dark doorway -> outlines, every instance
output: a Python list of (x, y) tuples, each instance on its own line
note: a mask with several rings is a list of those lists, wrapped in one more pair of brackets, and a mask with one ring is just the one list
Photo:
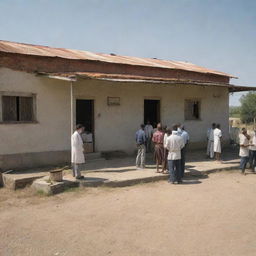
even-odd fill
[(81, 124), (85, 126), (85, 131), (89, 132), (93, 134), (94, 134), (94, 100), (87, 100), (77, 99), (76, 102), (76, 124)]
[(146, 124), (148, 120), (154, 126), (152, 127), (156, 127), (157, 123), (161, 122), (160, 121), (160, 100), (144, 100), (144, 123)]

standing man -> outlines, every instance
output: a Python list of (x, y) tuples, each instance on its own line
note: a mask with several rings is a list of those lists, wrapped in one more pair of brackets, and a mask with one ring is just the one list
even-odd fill
[(166, 133), (164, 135), (164, 144), (163, 142), (164, 148), (164, 169), (163, 174), (168, 174), (168, 154), (167, 143), (167, 139), (172, 133), (171, 129), (167, 128), (166, 131)]
[(214, 129), (216, 128), (216, 124), (214, 123), (212, 123), (212, 127), (207, 130), (207, 156), (211, 158), (212, 160), (214, 157)]
[(185, 163), (186, 149), (188, 142), (189, 144), (189, 139), (190, 139), (189, 135), (187, 131), (185, 131), (185, 128), (183, 124), (180, 128), (181, 130), (181, 135), (180, 135), (182, 138), (184, 143), (184, 147), (181, 150), (181, 175), (182, 179), (184, 177), (185, 169)]
[[(157, 126), (157, 131), (153, 133), (152, 141), (153, 141), (155, 145), (155, 149), (154, 156), (156, 162), (157, 168), (157, 173), (158, 173), (164, 172), (164, 149), (163, 145), (164, 139), (164, 133), (162, 130), (162, 125), (159, 123)], [(159, 169), (159, 165), (162, 165), (162, 171), (160, 172)]]
[(178, 125), (174, 125), (172, 128), (172, 135), (170, 135), (167, 139), (167, 144), (166, 148), (167, 148), (169, 152), (168, 155), (168, 161), (170, 177), (169, 181), (173, 184), (176, 182), (181, 185), (182, 181), (181, 161), (181, 150), (184, 146), (184, 141), (182, 137), (178, 135), (177, 126)]
[(176, 126), (177, 124), (177, 135), (181, 136), (182, 132), (181, 125), (181, 123), (177, 123)]
[(83, 145), (83, 141), (81, 135), (84, 131), (84, 126), (80, 124), (79, 123), (76, 127), (76, 130), (71, 137), (71, 159), (73, 171), (73, 176), (77, 178), (75, 179), (82, 179), (85, 177), (83, 176), (82, 176), (80, 171), (81, 167), (81, 165), (85, 163), (84, 150)]
[(136, 164), (136, 168), (139, 169), (144, 169), (145, 167), (145, 157), (146, 145), (145, 147), (146, 141), (146, 137), (144, 129), (145, 129), (145, 125), (143, 124), (141, 124), (141, 128), (136, 132), (136, 141), (138, 152), (137, 151)]
[(240, 143), (239, 141), (240, 147), (239, 155), (241, 158), (240, 165), (241, 173), (244, 174), (245, 174), (246, 165), (247, 165), (249, 158), (249, 143), (250, 137), (247, 133), (247, 130), (244, 128), (242, 128), (242, 132), (239, 137)]
[(149, 120), (148, 120), (146, 125), (145, 127), (146, 143), (146, 150), (147, 152), (151, 152), (151, 144), (153, 132), (153, 126), (151, 125)]
[(217, 161), (221, 161), (221, 143), (222, 133), (220, 129), (220, 124), (217, 124), (213, 134), (214, 136), (214, 150), (215, 156)]
[(256, 162), (256, 130), (254, 130), (254, 133), (251, 139), (249, 149), (249, 154), (250, 168), (251, 168), (253, 172), (255, 172)]

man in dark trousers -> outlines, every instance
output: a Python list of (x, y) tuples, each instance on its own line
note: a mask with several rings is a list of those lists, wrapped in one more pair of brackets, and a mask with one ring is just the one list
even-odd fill
[(144, 129), (146, 125), (142, 124), (140, 129), (136, 132), (136, 141), (138, 152), (137, 151), (136, 164), (136, 168), (139, 169), (144, 169), (145, 167), (145, 163), (146, 145), (146, 137)]
[(184, 142), (183, 138), (179, 135), (178, 134), (177, 128), (179, 128), (175, 124), (172, 128), (172, 135), (170, 135), (167, 139), (166, 147), (168, 150), (168, 162), (170, 177), (169, 182), (173, 184), (176, 182), (179, 184), (182, 183), (181, 163), (181, 150), (184, 146)]

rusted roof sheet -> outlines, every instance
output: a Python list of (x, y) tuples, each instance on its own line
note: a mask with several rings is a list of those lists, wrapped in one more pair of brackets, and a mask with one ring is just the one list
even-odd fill
[(149, 77), (132, 75), (116, 74), (99, 73), (87, 72), (77, 72), (55, 73), (49, 73), (39, 72), (38, 75), (43, 75), (55, 79), (59, 79), (63, 78), (68, 81), (76, 81), (80, 78), (89, 79), (104, 80), (116, 82), (122, 82), (143, 83), (147, 83), (166, 84), (180, 86), (184, 85), (201, 86), (210, 86), (225, 87), (229, 89), (229, 92), (254, 91), (256, 91), (256, 87), (242, 86), (234, 85), (230, 84), (226, 84), (215, 82), (203, 82), (190, 80), (180, 79), (163, 78), (155, 77)]
[(0, 52), (14, 53), (18, 54), (31, 55), (51, 57), (58, 57), (67, 59), (101, 61), (102, 62), (120, 64), (143, 66), (161, 68), (182, 70), (201, 73), (212, 74), (235, 78), (235, 76), (225, 73), (201, 67), (191, 63), (179, 61), (174, 61), (157, 59), (122, 56), (120, 55), (110, 54), (94, 53), (87, 51), (66, 49), (64, 48), (51, 48), (53, 47), (35, 45), (19, 43), (0, 40)]

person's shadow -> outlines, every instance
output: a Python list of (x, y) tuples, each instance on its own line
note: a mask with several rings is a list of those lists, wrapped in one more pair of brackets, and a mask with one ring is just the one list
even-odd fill
[(188, 172), (186, 172), (183, 179), (183, 183), (181, 184), (185, 185), (194, 184), (199, 184), (203, 182), (200, 180), (209, 178), (207, 174), (203, 174), (199, 171), (193, 168), (196, 167), (191, 165), (186, 165), (186, 170), (190, 171)]

